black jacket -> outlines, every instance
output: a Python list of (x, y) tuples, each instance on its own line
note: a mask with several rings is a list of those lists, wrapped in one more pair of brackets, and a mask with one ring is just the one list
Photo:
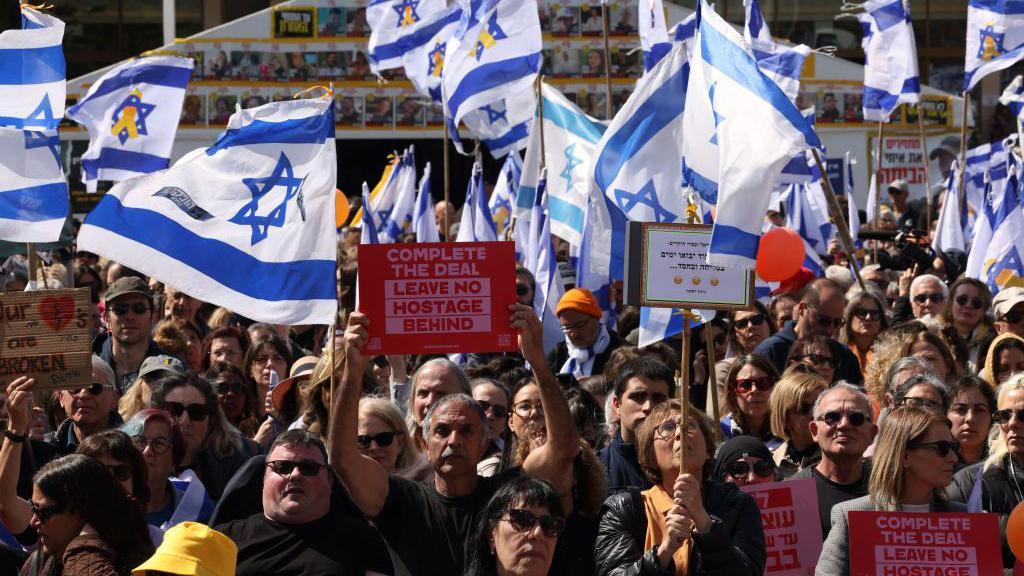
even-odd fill
[[(1002, 552), (1004, 569), (1014, 568), (1015, 557), (1006, 541), (1006, 529), (1010, 514), (1021, 500), (1017, 492), (1016, 486), (1010, 476), (1009, 456), (1005, 456), (1001, 467), (992, 467), (982, 475), (982, 510), (998, 514), (999, 525), (1002, 536)], [(962, 469), (955, 474), (951, 483), (946, 489), (946, 495), (951, 501), (967, 503), (974, 487), (977, 476), (984, 463), (980, 462)], [(1014, 466), (1015, 478), (1020, 487), (1024, 487), (1024, 466)]]
[[(613, 351), (625, 344), (620, 336), (613, 330), (608, 328), (609, 339), (609, 343), (605, 351), (595, 356), (592, 368), (591, 375), (598, 375), (603, 373), (604, 367)], [(559, 373), (569, 358), (567, 346), (564, 340), (554, 346), (549, 352), (547, 358), (548, 364), (554, 373)]]
[(640, 467), (635, 445), (631, 443), (624, 443), (618, 430), (610, 444), (598, 452), (598, 456), (606, 472), (608, 494), (614, 494), (622, 491), (630, 487), (637, 487), (643, 489), (651, 488), (651, 484)]
[[(717, 520), (707, 535), (694, 535), (695, 546), (691, 555), (688, 573), (697, 576), (725, 575), (730, 576), (761, 576), (764, 572), (766, 557), (766, 547), (760, 512), (753, 498), (742, 492), (733, 484), (705, 481), (703, 485), (705, 510)], [(598, 576), (671, 576), (674, 572), (671, 565), (668, 570), (662, 570), (657, 563), (655, 550), (643, 550), (647, 521), (639, 489), (632, 488), (627, 491), (609, 497), (603, 506), (595, 552)]]

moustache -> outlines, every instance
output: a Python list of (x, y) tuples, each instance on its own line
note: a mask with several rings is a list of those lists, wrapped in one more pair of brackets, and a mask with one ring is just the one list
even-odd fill
[(456, 449), (451, 446), (447, 446), (440, 456), (441, 460), (454, 456), (463, 456), (465, 455), (462, 450)]

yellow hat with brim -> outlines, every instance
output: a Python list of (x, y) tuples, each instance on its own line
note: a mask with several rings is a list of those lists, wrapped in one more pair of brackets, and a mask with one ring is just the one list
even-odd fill
[(145, 575), (149, 570), (185, 576), (234, 576), (236, 567), (237, 555), (237, 545), (223, 534), (203, 524), (192, 522), (183, 522), (167, 530), (162, 543), (148, 560), (133, 570), (132, 574), (136, 576)]

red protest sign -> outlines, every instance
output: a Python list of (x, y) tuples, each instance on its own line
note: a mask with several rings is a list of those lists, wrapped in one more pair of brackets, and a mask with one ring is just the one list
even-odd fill
[(360, 310), (370, 318), (369, 337), (366, 352), (372, 354), (434, 354), (512, 351), (517, 349), (516, 332), (509, 327), (509, 305), (515, 303), (515, 256), (513, 242), (482, 242), (478, 243), (443, 243), (360, 245), (358, 256)]
[(741, 490), (753, 496), (760, 509), (765, 536), (767, 556), (765, 576), (813, 576), (816, 564), (822, 548), (822, 539), (815, 484), (812, 478), (743, 486)]
[(996, 515), (985, 513), (924, 513), (852, 511), (849, 516), (851, 575), (906, 576), (998, 576), (1002, 574), (1001, 538)]

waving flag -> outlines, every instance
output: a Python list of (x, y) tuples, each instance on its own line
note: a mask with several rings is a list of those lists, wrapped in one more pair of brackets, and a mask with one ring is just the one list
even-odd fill
[(541, 31), (536, 0), (482, 0), (472, 13), (464, 12), (459, 27), (447, 46), (442, 82), (446, 115), (453, 126), (458, 126), (463, 117), (475, 110), (530, 89), (541, 66)]
[(442, 102), (441, 91), (441, 83), (448, 42), (454, 35), (462, 16), (462, 10), (457, 4), (453, 4), (434, 13), (423, 24), (398, 37), (393, 43), (378, 48), (378, 53), (387, 54), (389, 59), (392, 53), (400, 57), (406, 75), (418, 92), (438, 103)]
[(762, 46), (768, 47), (769, 51), (774, 44), (768, 27), (765, 21), (757, 0), (743, 0), (745, 15), (744, 38), (756, 52)]
[(1008, 271), (1018, 275), (1024, 274), (1024, 262), (1021, 257), (1024, 253), (1024, 216), (1020, 194), (1020, 165), (1014, 165), (1010, 169), (1002, 200), (995, 215), (995, 222), (991, 240), (987, 247), (985, 259), (982, 270), (983, 279), (994, 293), (998, 292), (1000, 275)]
[(1007, 169), (1008, 161), (1008, 143), (1005, 139), (969, 149), (966, 154), (966, 173), (964, 179), (965, 195), (968, 203), (976, 209), (984, 203), (983, 198), (986, 186), (986, 178), (991, 181), (994, 198), (1002, 198), (1002, 190), (1008, 175)]
[(431, 194), (431, 164), (427, 162), (420, 183), (416, 199), (416, 204), (413, 217), (413, 227), (416, 237), (416, 241), (420, 243), (440, 241), (439, 235), (434, 214), (433, 198)]
[(920, 83), (914, 34), (910, 18), (902, 0), (868, 0), (863, 4), (864, 12), (858, 15), (863, 31), (862, 45), (866, 55), (863, 103), (863, 114), (866, 121), (887, 121), (892, 111), (901, 103), (917, 103), (920, 99)]
[(98, 253), (152, 277), (169, 281), (198, 299), (229, 308), (254, 320), (283, 324), (332, 324), (338, 307), (335, 284), (336, 237), (333, 205), (337, 166), (332, 102), (328, 99), (305, 99), (272, 103), (252, 109), (241, 109), (231, 116), (226, 129), (213, 146), (190, 153), (168, 169), (116, 184), (87, 217), (78, 236), (78, 249)]
[[(695, 11), (679, 22), (670, 30), (669, 34), (674, 44), (683, 44), (685, 48), (685, 52), (688, 58), (692, 57), (697, 26), (697, 12)], [(715, 4), (711, 4), (712, 10)]]
[(1024, 6), (1019, 2), (1011, 0), (969, 0), (968, 5), (964, 88), (964, 92), (968, 92), (986, 75), (1010, 67), (1024, 56)]
[[(638, 347), (641, 348), (678, 335), (683, 332), (685, 316), (683, 309), (640, 307), (640, 321)], [(691, 329), (701, 325), (708, 319), (713, 319), (716, 313), (712, 310), (693, 310), (697, 317), (689, 322)]]
[(956, 177), (958, 172), (958, 168), (954, 159), (952, 168), (945, 184), (945, 192), (932, 246), (938, 252), (953, 250), (965, 251), (966, 247), (964, 237), (964, 233), (961, 216), (960, 203)]
[(695, 66), (703, 66), (705, 87), (691, 85), (690, 90), (706, 90), (710, 96), (715, 140), (719, 148), (717, 212), (709, 252), (709, 264), (753, 267), (772, 184), (785, 164), (800, 151), (821, 146), (819, 139), (795, 106), (775, 83), (761, 72), (754, 57), (737, 32), (702, 1)]
[[(375, 220), (372, 216), (363, 219), (361, 229), (360, 244), (379, 244), (379, 234)], [(363, 182), (361, 195), (363, 206), (370, 206), (372, 201), (370, 191), (366, 182)]]
[(804, 45), (789, 47), (777, 43), (773, 40), (757, 0), (744, 0), (745, 15), (744, 38), (750, 46), (760, 68), (768, 77), (773, 79), (791, 100), (795, 101), (799, 92), (799, 85), (804, 61), (810, 53), (810, 48)]
[(23, 28), (6, 30), (0, 33), (0, 125), (21, 129), (48, 130), (56, 129), (64, 113), (66, 94), (65, 60), (62, 48), (62, 41), (65, 25), (61, 20), (23, 5), (21, 9)]
[(971, 233), (971, 243), (966, 268), (964, 274), (968, 277), (983, 280), (982, 271), (985, 261), (986, 251), (992, 239), (992, 234), (996, 224), (995, 208), (993, 204), (992, 187), (991, 181), (986, 181), (986, 192), (982, 197), (982, 203)]
[(129, 61), (107, 72), (91, 87), (83, 99), (67, 110), (67, 117), (86, 127), (90, 135), (90, 145), (82, 157), (83, 179), (89, 192), (95, 192), (98, 180), (118, 181), (167, 168), (193, 63), (191, 59), (168, 56), (153, 56)]
[(65, 220), (70, 211), (68, 189), (59, 159), (59, 140), (55, 133), (7, 128), (0, 128), (0, 149), (3, 153), (0, 157), (0, 240), (16, 242), (53, 242), (58, 240)]
[(856, 247), (861, 247), (863, 243), (859, 240), (860, 220), (857, 206), (853, 172), (853, 167), (856, 162), (848, 150), (845, 154), (845, 169), (847, 181), (847, 190), (848, 226), (851, 239)]
[(362, 216), (360, 223), (368, 219), (367, 214), (372, 215), (373, 226), (377, 233), (381, 243), (392, 242), (386, 228), (399, 200), (410, 186), (415, 187), (415, 163), (406, 160), (410, 153), (411, 147), (401, 155), (393, 158), (385, 170), (381, 180), (368, 197), (369, 202), (364, 202), (363, 209), (356, 216)]
[(649, 72), (669, 51), (672, 47), (666, 26), (664, 9), (662, 0), (640, 0), (638, 4), (638, 25), (644, 60), (644, 66), (645, 72)]
[(999, 99), (1000, 103), (1010, 108), (1011, 112), (1020, 120), (1024, 119), (1024, 76), (1018, 75), (1013, 80), (1004, 90)]
[(401, 163), (396, 181), (394, 202), (383, 215), (379, 235), (381, 243), (392, 243), (397, 242), (402, 234), (408, 229), (412, 222), (417, 192), (415, 161), (413, 146), (410, 146), (403, 155), (400, 161)]
[(547, 200), (546, 187), (546, 172), (542, 172), (538, 180), (530, 224), (527, 252), (524, 259), (524, 265), (535, 276), (535, 286), (533, 306), (542, 322), (544, 330), (544, 349), (552, 349), (563, 337), (555, 311), (563, 293), (562, 284), (556, 277), (558, 273), (556, 260), (551, 241), (551, 233), (545, 204)]
[(368, 43), (368, 53), (371, 70), (376, 74), (381, 70), (397, 68), (403, 65), (400, 41), (408, 38), (430, 22), (435, 22), (434, 17), (446, 9), (446, 2), (442, 0), (371, 0), (366, 9), (366, 20), (371, 29), (371, 33)]
[[(471, 135), (484, 143), (493, 157), (497, 159), (527, 146), (536, 108), (536, 98), (532, 86), (517, 93), (485, 105), (478, 109), (469, 111), (461, 120)], [(449, 130), (453, 143), (460, 153), (465, 153), (459, 133), (454, 128), (454, 123), (449, 123)]]
[(515, 204), (518, 185), (522, 171), (522, 161), (517, 153), (511, 153), (507, 157), (492, 191), (491, 197), (488, 202), (488, 207), (492, 220), (495, 224), (498, 238), (504, 238), (506, 231), (510, 225)]
[(487, 203), (486, 193), (483, 186), (482, 166), (478, 162), (473, 164), (473, 171), (469, 183), (456, 240), (458, 242), (469, 242), (492, 241), (497, 240), (496, 227), (491, 218)]

